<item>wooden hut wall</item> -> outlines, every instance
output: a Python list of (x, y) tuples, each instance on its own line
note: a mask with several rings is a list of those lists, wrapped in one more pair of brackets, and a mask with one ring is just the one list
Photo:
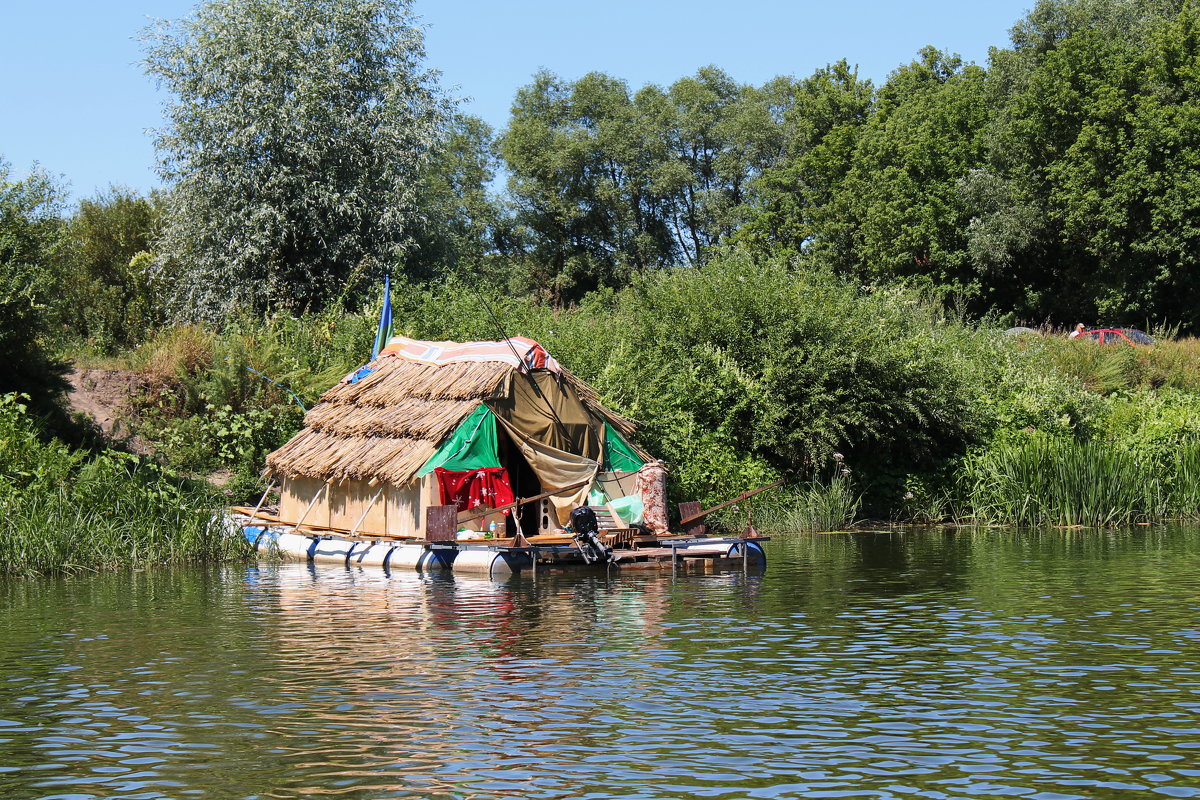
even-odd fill
[[(428, 485), (432, 479), (432, 474), (400, 487), (389, 485), (386, 492), (387, 522), (387, 534), (394, 536), (399, 536), (423, 538), (425, 531), (425, 508), (430, 504), (426, 498)], [(437, 504), (437, 497), (432, 504)], [(434, 487), (436, 491), (436, 481)]]
[[(304, 516), (314, 495), (325, 483), (319, 479), (298, 477), (282, 479), (279, 519), (293, 524), (303, 519), (305, 526), (324, 527), (346, 531), (353, 529), (382, 485), (371, 486), (368, 481), (347, 481), (330, 484), (328, 490)], [(436, 480), (431, 475), (402, 487), (383, 484), (383, 491), (371, 506), (358, 529), (359, 533), (424, 538), (424, 518), (426, 506), (440, 504)]]
[[(364, 534), (383, 534), (387, 532), (386, 499), (387, 490), (380, 484), (372, 486), (366, 481), (355, 481), (351, 480), (331, 485), (330, 527), (350, 531), (358, 524), (358, 532)], [(378, 492), (380, 496), (372, 502)], [(364, 521), (359, 525), (360, 517)]]
[(309, 506), (313, 499), (326, 483), (322, 480), (315, 478), (295, 477), (283, 479), (280, 494), (280, 503), (279, 516), (284, 522), (297, 523), (303, 518), (304, 524), (316, 527), (328, 527), (330, 522), (330, 495), (335, 493), (336, 487), (330, 486), (328, 491), (324, 492), (309, 511)]

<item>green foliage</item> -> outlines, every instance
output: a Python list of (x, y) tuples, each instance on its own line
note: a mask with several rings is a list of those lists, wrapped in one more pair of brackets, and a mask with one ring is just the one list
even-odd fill
[(150, 423), (142, 431), (153, 440), (174, 468), (208, 472), (222, 466), (250, 472), (257, 466), (261, 468), (267, 454), (281, 446), (301, 427), (302, 413), (299, 408), (286, 406), (252, 407), (237, 412), (230, 405), (216, 406), (210, 403), (199, 414), (167, 419), (157, 424)]
[[(1026, 524), (1107, 525), (1198, 514), (1196, 461), (1200, 456), (1200, 394), (1173, 388), (1127, 388), (1128, 373), (1116, 372), (1116, 385), (1107, 396), (1085, 388), (1055, 364), (1054, 356), (1076, 349), (1073, 343), (1049, 343), (1050, 358), (1039, 361), (1035, 350), (1019, 370), (1012, 371), (998, 423), (988, 443), (972, 450), (958, 466), (956, 497), (960, 514), (986, 521)], [(1115, 355), (1136, 356), (1132, 348), (1106, 348)], [(1054, 390), (1055, 377), (1062, 388)]]
[(421, 211), (415, 246), (403, 259), (405, 273), (412, 278), (429, 279), (444, 277), (445, 270), (464, 265), (479, 265), (492, 250), (505, 248), (505, 238), (510, 226), (502, 211), (501, 203), (489, 193), (489, 186), (495, 175), (498, 159), (492, 152), (492, 129), (479, 118), (455, 114), (449, 121), (427, 167), (423, 171), (417, 204)]
[(321, 393), (355, 366), (355, 361), (331, 347), (333, 328), (350, 329), (370, 342), (365, 325), (335, 324), (332, 315), (322, 314), (303, 321), (276, 316), (255, 324), (242, 319), (218, 335), (194, 325), (164, 331), (136, 354), (150, 389), (140, 401), (143, 421), (138, 433), (152, 442), (176, 468), (190, 470), (232, 469), (241, 473), (258, 474), (267, 453), (280, 446), (301, 427), (304, 409), (314, 404)]
[(814, 479), (782, 491), (767, 502), (764, 509), (754, 516), (755, 525), (762, 533), (789, 533), (805, 531), (829, 531), (844, 530), (855, 522), (861, 503), (861, 496), (855, 490), (852, 477), (838, 473), (826, 482)]
[(819, 224), (823, 239), (834, 237), (833, 219), (818, 222), (817, 215), (830, 204), (832, 193), (853, 165), (853, 154), (858, 137), (873, 107), (874, 89), (870, 81), (860, 80), (855, 70), (843, 60), (817, 71), (791, 88), (791, 97), (783, 112), (781, 129), (785, 135), (784, 151), (773, 166), (765, 168), (754, 192), (753, 210), (733, 238), (759, 252), (796, 255), (812, 244)]
[[(673, 493), (679, 498), (717, 502), (786, 474), (808, 481), (836, 449), (848, 454), (870, 510), (887, 513), (910, 473), (929, 473), (985, 436), (995, 414), (981, 413), (985, 387), (995, 386), (1006, 359), (1003, 342), (955, 321), (911, 293), (892, 291), (865, 293), (823, 272), (796, 272), (783, 263), (759, 263), (733, 252), (700, 269), (665, 270), (647, 275), (622, 292), (597, 292), (575, 308), (561, 309), (510, 296), (454, 278), (438, 284), (394, 286), (393, 303), (398, 332), (418, 338), (472, 340), (520, 334), (536, 338), (576, 374), (596, 386), (612, 409), (645, 423), (638, 441), (671, 464)], [(247, 322), (216, 337), (189, 328), (161, 335), (162, 350), (143, 348), (144, 364), (194, 365), (194, 374), (175, 366), (179, 388), (160, 398), (172, 435), (162, 428), (151, 435), (185, 463), (237, 466), (257, 456), (276, 430), (243, 420), (255, 433), (236, 437), (223, 432), (229, 417), (262, 408), (286, 417), (287, 397), (263, 381), (256, 389), (239, 381), (238, 363), (245, 363), (292, 387), (308, 404), (328, 385), (366, 361), (377, 312), (373, 308), (357, 316), (325, 314)]]
[(180, 272), (174, 298), (182, 312), (216, 318), (247, 308), (318, 309), (337, 297), (357, 269), (377, 275), (403, 251), (414, 231), (418, 179), (436, 140), (437, 126), (444, 113), (430, 74), (422, 71), (423, 42), (407, 0), (362, 0), (303, 2), (298, 0), (208, 1), (188, 19), (148, 29), (145, 67), (175, 98), (167, 109), (168, 125), (157, 134), (162, 176), (171, 182), (168, 213), (158, 249), (165, 270)]
[(759, 263), (734, 252), (699, 270), (665, 272), (646, 277), (621, 296), (615, 325), (621, 333), (603, 373), (592, 377), (603, 390), (620, 398), (622, 410), (647, 423), (643, 437), (649, 446), (675, 464), (682, 493), (708, 500), (724, 498), (754, 482), (785, 472), (806, 476), (838, 449), (857, 465), (872, 505), (897, 492), (904, 473), (928, 469), (982, 434), (984, 422), (976, 412), (976, 397), (990, 379), (992, 340), (942, 316), (936, 308), (905, 292), (863, 293), (826, 273), (793, 271), (783, 263)]
[(578, 300), (595, 287), (620, 287), (645, 269), (680, 263), (699, 264), (736, 230), (747, 217), (754, 179), (786, 151), (787, 129), (780, 123), (791, 100), (790, 81), (780, 78), (759, 89), (741, 85), (716, 67), (706, 67), (664, 89), (650, 85), (632, 94), (623, 81), (595, 72), (569, 84), (544, 71), (516, 95), (511, 123), (496, 145), (510, 173), (509, 190), (515, 204), (519, 256), (515, 261), (514, 288), (560, 304)]
[(245, 553), (245, 541), (232, 537), (210, 523), (213, 495), (189, 486), (169, 472), (144, 459), (112, 450), (92, 455), (46, 438), (17, 394), (0, 395), (0, 512), (7, 528), (0, 538), (0, 573), (26, 573), (137, 566), (153, 563), (228, 559)]
[(782, 119), (789, 152), (756, 181), (753, 211), (735, 238), (766, 258), (786, 252), (873, 284), (900, 282), (952, 299), (973, 314), (1010, 313), (1023, 320), (1093, 321), (1109, 325), (1177, 324), (1190, 333), (1200, 327), (1200, 286), (1193, 266), (1200, 258), (1196, 177), (1200, 154), (1196, 122), (1200, 101), (1200, 9), (1176, 0), (1043, 0), (1013, 28), (1012, 47), (993, 49), (987, 70), (927, 47), (874, 91), (841, 64), (821, 70), (798, 85), (794, 101)]
[(62, 388), (58, 367), (51, 362), (43, 346), (43, 339), (48, 332), (47, 306), (53, 294), (51, 263), (60, 241), (62, 224), (58, 216), (59, 190), (43, 172), (35, 171), (23, 180), (12, 180), (9, 164), (0, 157), (0, 392), (21, 391), (30, 393), (41, 406), (46, 397)]
[(154, 269), (154, 258), (150, 251), (160, 223), (163, 197), (157, 193), (146, 199), (127, 189), (111, 188), (92, 199), (81, 201), (75, 213), (66, 223), (63, 246), (59, 255), (59, 276), (54, 301), (55, 317), (75, 344), (82, 343), (100, 353), (111, 354), (139, 344), (148, 332), (164, 322), (163, 298), (170, 288), (166, 276)]
[[(1021, 525), (1043, 525), (1050, 524), (1099, 526), (1123, 524), (1135, 521), (1164, 519), (1170, 511), (1172, 474), (1164, 474), (1162, 464), (1133, 449), (1104, 439), (1077, 440), (1037, 434), (1018, 440), (1010, 440), (972, 455), (964, 461), (960, 478), (968, 515), (978, 520)], [(1200, 442), (1191, 442), (1191, 451), (1200, 446)]]
[(855, 275), (871, 283), (901, 280), (927, 290), (975, 299), (984, 291), (968, 251), (969, 211), (960, 200), (960, 182), (983, 163), (982, 131), (988, 119), (984, 70), (927, 46), (916, 61), (895, 71), (873, 97), (870, 85), (862, 82), (842, 63), (822, 70), (801, 84), (796, 109), (813, 116), (786, 159), (765, 175), (760, 188), (759, 215), (739, 238), (769, 253), (777, 243), (818, 265)]
[[(767, 513), (782, 526), (837, 527), (804, 520), (840, 518), (844, 514), (935, 522), (953, 515), (1015, 520), (1050, 519), (1061, 508), (1065, 518), (1114, 521), (1195, 508), (1196, 492), (1190, 442), (1200, 439), (1200, 366), (1195, 343), (1162, 341), (1152, 348), (1109, 348), (1052, 337), (1011, 337), (955, 319), (912, 292), (894, 289), (865, 291), (829, 274), (761, 261), (728, 252), (701, 269), (662, 270), (643, 277), (627, 290), (595, 292), (574, 308), (558, 309), (451, 276), (441, 283), (393, 286), (397, 331), (417, 338), (471, 340), (522, 334), (536, 339), (580, 377), (597, 387), (608, 406), (643, 423), (636, 440), (669, 463), (673, 497), (715, 503), (785, 475), (799, 488)], [(379, 306), (375, 302), (360, 315), (318, 314), (239, 321), (220, 333), (187, 326), (161, 333), (136, 356), (152, 385), (164, 387), (147, 395), (149, 422), (142, 430), (178, 468), (232, 470), (238, 497), (253, 500), (264, 455), (300, 427), (300, 409), (289, 392), (246, 369), (251, 367), (290, 389), (310, 406), (325, 388), (367, 360)], [(1083, 484), (1039, 476), (1023, 506), (1002, 494), (1038, 466), (1030, 439), (1102, 449), (1103, 441), (1161, 479), (1151, 507), (1142, 503), (1070, 506), (1068, 491)], [(854, 476), (820, 475), (835, 450), (846, 454)]]

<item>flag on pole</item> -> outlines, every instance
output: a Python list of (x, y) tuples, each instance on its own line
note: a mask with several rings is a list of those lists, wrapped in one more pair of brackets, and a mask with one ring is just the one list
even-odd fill
[(372, 360), (376, 358), (393, 334), (392, 313), (390, 301), (390, 275), (385, 275), (385, 281), (383, 303), (378, 328), (373, 347)]

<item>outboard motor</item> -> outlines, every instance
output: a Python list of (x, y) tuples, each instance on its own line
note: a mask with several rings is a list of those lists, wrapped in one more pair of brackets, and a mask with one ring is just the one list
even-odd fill
[(594, 511), (586, 505), (575, 509), (571, 512), (568, 525), (573, 537), (586, 563), (593, 563), (599, 561), (613, 561), (613, 550), (604, 544), (599, 535), (599, 525)]

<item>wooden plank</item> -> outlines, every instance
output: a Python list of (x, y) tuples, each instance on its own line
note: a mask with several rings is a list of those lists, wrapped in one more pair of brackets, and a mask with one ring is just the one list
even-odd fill
[(303, 535), (316, 536), (326, 536), (331, 535), (341, 539), (353, 541), (377, 541), (402, 542), (415, 542), (420, 541), (416, 537), (387, 534), (373, 534), (363, 533), (352, 535), (348, 531), (314, 527), (307, 525), (303, 525), (295, 528), (295, 532)]
[(685, 534), (689, 536), (704, 536), (708, 530), (702, 520), (705, 514), (701, 512), (702, 504), (698, 501), (688, 501), (679, 504), (680, 515)]
[(426, 511), (426, 540), (431, 542), (454, 541), (458, 525), (458, 508), (454, 505), (429, 506)]
[(258, 522), (279, 523), (283, 521), (277, 515), (261, 510), (255, 515), (251, 507), (235, 506), (228, 509), (231, 511), (253, 517), (252, 522)]
[(785, 480), (781, 479), (773, 483), (754, 490), (747, 491), (730, 500), (708, 509), (700, 510), (698, 501), (694, 511), (685, 514), (682, 510), (684, 504), (680, 504), (681, 512), (681, 519), (680, 524), (686, 527), (691, 522), (765, 491), (783, 484)]
[(541, 534), (527, 537), (527, 541), (535, 545), (573, 544), (574, 538), (569, 534)]

